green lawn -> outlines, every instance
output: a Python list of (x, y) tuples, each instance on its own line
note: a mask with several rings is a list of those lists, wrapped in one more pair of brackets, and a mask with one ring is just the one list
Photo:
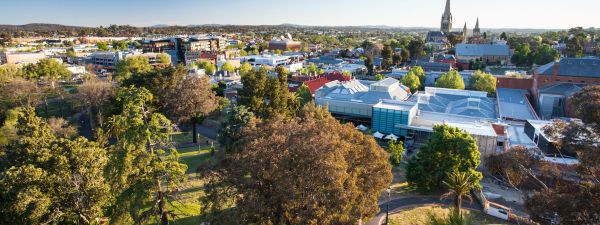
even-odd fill
[(171, 222), (171, 224), (176, 225), (190, 225), (199, 224), (200, 210), (200, 205), (198, 201), (199, 196), (202, 195), (202, 182), (197, 177), (195, 173), (196, 168), (203, 162), (210, 158), (210, 151), (208, 147), (204, 147), (198, 150), (198, 147), (190, 147), (186, 148), (182, 148), (178, 149), (180, 158), (180, 162), (185, 163), (188, 167), (187, 172), (188, 179), (183, 188), (176, 197), (176, 199), (170, 207), (173, 209), (175, 214), (180, 215)]
[[(449, 208), (446, 206), (421, 206), (419, 207), (409, 208), (400, 212), (390, 215), (390, 225), (417, 225), (428, 224), (429, 219), (429, 215), (443, 216), (443, 217), (447, 216), (449, 212)], [(471, 221), (471, 224), (484, 225), (507, 225), (512, 224), (507, 221), (502, 220), (497, 218), (486, 215), (481, 212), (475, 211), (463, 210), (464, 214), (470, 217)]]
[[(178, 144), (191, 143), (193, 142), (193, 137), (191, 132), (173, 132), (170, 140)], [(198, 142), (201, 143), (205, 143), (207, 139), (207, 138), (200, 135), (198, 139)]]

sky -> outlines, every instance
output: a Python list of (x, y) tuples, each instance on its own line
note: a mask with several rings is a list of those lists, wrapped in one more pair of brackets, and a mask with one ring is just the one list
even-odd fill
[[(121, 25), (150, 26), (159, 24), (174, 25), (207, 24), (262, 25), (270, 25), (288, 23), (292, 24), (332, 26), (386, 25), (397, 27), (439, 27), (446, 0), (0, 0), (0, 24), (54, 23), (67, 25), (94, 26), (117, 24)], [(481, 28), (523, 28), (564, 29), (578, 26), (587, 27), (600, 27), (600, 0), (452, 0), (451, 5), (455, 29), (462, 28), (465, 22), (471, 30), (479, 16)]]

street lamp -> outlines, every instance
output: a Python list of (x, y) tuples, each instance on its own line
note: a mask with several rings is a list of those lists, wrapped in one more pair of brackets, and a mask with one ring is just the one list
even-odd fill
[(386, 216), (385, 225), (388, 225), (389, 219), (388, 221), (389, 213), (389, 206), (391, 199), (391, 189), (388, 187), (386, 191), (388, 194), (388, 200), (386, 204)]

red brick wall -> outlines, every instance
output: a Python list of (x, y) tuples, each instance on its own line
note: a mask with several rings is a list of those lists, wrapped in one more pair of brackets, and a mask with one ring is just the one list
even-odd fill
[(514, 78), (504, 77), (501, 77), (497, 78), (497, 88), (508, 88), (517, 89), (530, 90), (533, 86), (533, 79)]

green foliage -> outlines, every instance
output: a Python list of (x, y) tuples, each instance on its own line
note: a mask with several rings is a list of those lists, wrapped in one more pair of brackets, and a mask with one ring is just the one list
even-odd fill
[(279, 75), (277, 76), (283, 76), (287, 77), (289, 74), (290, 73), (288, 69), (282, 66), (278, 66), (275, 68), (275, 72)]
[(249, 73), (249, 72), (253, 71), (253, 67), (247, 62), (245, 62), (240, 66), (239, 70), (240, 76), (242, 76)]
[(55, 86), (55, 82), (61, 79), (70, 80), (71, 76), (71, 71), (67, 70), (66, 66), (57, 60), (49, 58), (44, 58), (46, 59), (41, 59), (38, 63), (34, 64), (30, 64), (24, 67), (24, 74), (26, 78), (33, 79), (43, 79), (50, 83), (52, 88), (56, 87)]
[(586, 39), (585, 35), (575, 35), (574, 37), (570, 38), (567, 42), (567, 46), (566, 53), (568, 57), (575, 57), (579, 58), (584, 56), (584, 47)]
[(254, 118), (254, 114), (250, 111), (244, 106), (237, 106), (233, 105), (227, 113), (217, 132), (217, 139), (219, 143), (227, 149), (231, 147), (240, 137), (241, 139), (240, 133), (242, 128), (246, 126), (250, 121), (250, 120)]
[(386, 76), (382, 74), (376, 74), (374, 78), (377, 82), (378, 81), (382, 80), (386, 78)]
[(234, 67), (230, 64), (232, 63), (226, 62), (221, 66), (221, 70), (223, 71), (227, 71), (229, 73), (233, 73), (235, 71), (235, 67)]
[(381, 53), (382, 59), (382, 68), (387, 70), (388, 69), (392, 66), (393, 62), (392, 58), (393, 50), (390, 45), (385, 45)]
[(469, 217), (462, 214), (461, 211), (455, 208), (451, 208), (450, 211), (451, 211), (449, 215), (445, 218), (439, 217), (433, 214), (430, 214), (429, 217), (428, 225), (471, 225), (472, 223), (470, 218)]
[(127, 50), (128, 48), (128, 43), (126, 41), (122, 40), (117, 40), (119, 41), (114, 41), (112, 42), (112, 46), (114, 50)]
[(290, 116), (294, 116), (299, 107), (299, 103), (294, 94), (289, 92), (287, 85), (287, 76), (278, 76), (278, 78), (268, 77), (265, 70), (260, 71), (251, 72), (243, 76), (242, 77), (243, 88), (238, 91), (238, 104), (245, 106), (257, 116), (261, 118), (270, 118), (277, 115)]
[(479, 71), (475, 71), (471, 77), (471, 89), (479, 91), (484, 91), (489, 93), (490, 94), (494, 93), (496, 90), (496, 86), (497, 82), (495, 77), (488, 73), (483, 73), (482, 71), (478, 70)]
[(10, 118), (1, 129), (12, 134), (0, 147), (0, 151), (2, 158), (0, 162), (0, 199), (3, 205), (0, 209), (0, 224), (40, 224), (44, 223), (69, 224), (89, 224), (103, 217), (103, 208), (108, 204), (109, 196), (109, 189), (104, 180), (103, 174), (107, 159), (105, 150), (95, 143), (82, 138), (71, 140), (59, 138), (53, 134), (50, 126), (40, 118), (35, 116), (33, 108), (15, 110)]
[(476, 170), (480, 163), (480, 154), (477, 147), (475, 139), (468, 133), (462, 130), (446, 125), (437, 125), (433, 127), (433, 132), (426, 144), (422, 145), (419, 151), (415, 157), (409, 161), (407, 168), (407, 179), (409, 184), (413, 185), (421, 192), (429, 192), (433, 190), (439, 190), (442, 186), (442, 182), (448, 174), (454, 171), (466, 172), (472, 175), (477, 188), (479, 187), (478, 181), (482, 179), (482, 174)]
[(425, 81), (426, 76), (424, 71), (422, 67), (420, 66), (414, 66), (416, 67), (412, 67), (409, 71), (411, 72), (418, 77), (421, 85), (423, 85)]
[(200, 68), (205, 70), (205, 73), (208, 75), (212, 75), (217, 71), (216, 66), (209, 61), (202, 61), (200, 64)]
[(212, 90), (214, 91), (217, 96), (224, 97), (224, 92), (226, 88), (226, 83), (223, 81), (219, 81), (217, 84), (212, 86)]
[(304, 84), (303, 83), (301, 87), (297, 89), (296, 93), (295, 93), (300, 103), (300, 107), (302, 107), (313, 100), (312, 94), (310, 92), (309, 88)]
[(547, 44), (542, 44), (537, 50), (536, 54), (535, 55), (534, 63), (538, 65), (544, 65), (553, 61), (559, 58), (559, 53), (549, 45)]
[(400, 166), (402, 159), (404, 151), (403, 142), (401, 141), (395, 142), (397, 141), (391, 140), (390, 139), (388, 146), (388, 150), (391, 154), (390, 157), (390, 161), (392, 165), (396, 167), (399, 166)]
[(122, 83), (122, 82), (135, 76), (142, 76), (143, 74), (151, 71), (152, 67), (149, 63), (148, 58), (143, 56), (134, 56), (132, 57), (128, 57), (124, 60), (119, 61), (116, 66), (115, 73), (116, 80)]
[(161, 53), (157, 55), (157, 62), (164, 65), (171, 65), (172, 63), (171, 56), (165, 53)]
[(23, 77), (24, 76), (22, 67), (18, 65), (14, 64), (7, 64), (3, 65), (0, 65), (0, 85), (1, 85), (5, 83), (12, 79), (19, 77)]
[(179, 163), (177, 150), (169, 146), (169, 136), (172, 131), (171, 122), (161, 114), (151, 112), (148, 104), (153, 98), (152, 94), (145, 88), (123, 87), (118, 92), (116, 96), (117, 101), (122, 105), (121, 113), (110, 118), (108, 134), (115, 139), (116, 143), (109, 148), (108, 176), (116, 201), (111, 210), (111, 223), (142, 223), (149, 220), (152, 215), (163, 220), (167, 219), (168, 204), (172, 199), (173, 191), (185, 181), (185, 172), (187, 168), (185, 164)]
[(513, 55), (511, 58), (511, 63), (515, 64), (518, 66), (531, 66), (532, 62), (532, 53), (530, 49), (530, 45), (528, 43), (518, 44)]
[(108, 43), (104, 42), (100, 42), (96, 43), (97, 46), (99, 51), (108, 51), (109, 49), (108, 47)]
[(78, 57), (77, 56), (74, 50), (72, 49), (68, 49), (66, 52), (66, 56), (72, 58)]
[(371, 57), (367, 56), (366, 55), (366, 59), (364, 59), (364, 64), (366, 68), (367, 66), (367, 74), (369, 75), (373, 75), (374, 71), (373, 59)]
[(470, 173), (454, 171), (450, 173), (445, 181), (443, 181), (444, 185), (448, 187), (448, 192), (443, 195), (441, 198), (454, 197), (454, 207), (457, 211), (461, 211), (462, 203), (462, 198), (465, 197), (472, 200), (470, 193), (471, 190), (475, 188), (478, 181), (476, 181), (474, 176)]
[(404, 85), (410, 88), (410, 89), (412, 93), (416, 93), (421, 87), (421, 83), (419, 77), (415, 75), (413, 71), (409, 71), (406, 75), (402, 77), (401, 82)]
[(464, 90), (465, 86), (464, 81), (460, 75), (457, 71), (450, 71), (445, 73), (440, 76), (436, 82), (436, 87), (443, 88), (455, 89)]

